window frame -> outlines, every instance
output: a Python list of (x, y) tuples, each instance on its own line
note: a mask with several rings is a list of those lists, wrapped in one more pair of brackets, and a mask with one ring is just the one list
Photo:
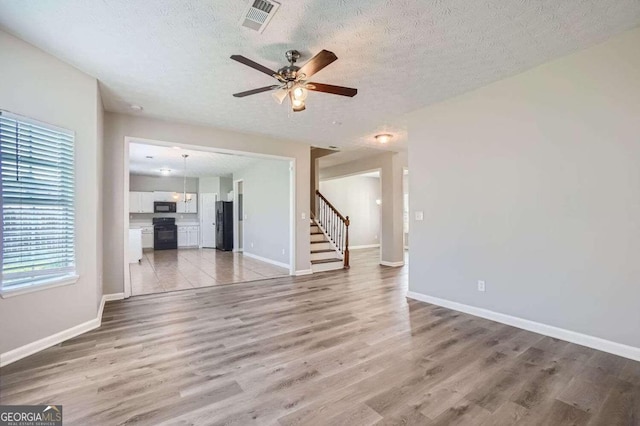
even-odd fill
[[(0, 222), (0, 298), (6, 298), (39, 291), (57, 287), (75, 284), (79, 280), (77, 260), (77, 232), (76, 209), (77, 193), (76, 170), (76, 136), (74, 131), (63, 128), (38, 120), (5, 110), (0, 109), (0, 116), (4, 116), (11, 120), (15, 120), (25, 124), (37, 126), (52, 132), (61, 133), (71, 137), (71, 147), (72, 193), (73, 229), (73, 270), (68, 273), (53, 272), (50, 274), (43, 274), (25, 282), (13, 284), (5, 287), (2, 267), (4, 264), (4, 249), (3, 240), (4, 225)], [(0, 180), (0, 203), (2, 203), (2, 221), (4, 214), (3, 187)]]

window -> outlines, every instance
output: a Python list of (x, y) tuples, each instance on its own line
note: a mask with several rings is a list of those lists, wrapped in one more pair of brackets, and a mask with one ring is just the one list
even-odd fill
[(74, 133), (4, 111), (0, 111), (2, 234), (2, 257), (1, 286), (2, 294), (20, 290), (29, 290), (48, 284), (56, 284), (75, 281), (74, 212)]

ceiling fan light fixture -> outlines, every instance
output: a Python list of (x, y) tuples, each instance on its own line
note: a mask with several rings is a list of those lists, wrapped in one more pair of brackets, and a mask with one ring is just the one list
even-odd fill
[(390, 141), (393, 137), (393, 135), (386, 133), (382, 134), (379, 134), (375, 136), (376, 141), (377, 141), (380, 143), (384, 144)]
[(282, 104), (282, 103), (287, 96), (288, 92), (288, 90), (287, 89), (283, 87), (272, 93), (273, 98), (280, 104)]
[(298, 86), (294, 88), (292, 92), (292, 96), (294, 100), (303, 101), (307, 98), (308, 92), (304, 87)]

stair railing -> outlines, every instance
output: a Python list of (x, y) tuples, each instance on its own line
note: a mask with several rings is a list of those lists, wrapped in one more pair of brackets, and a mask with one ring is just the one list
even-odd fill
[(315, 220), (323, 229), (327, 235), (343, 256), (345, 270), (349, 268), (349, 224), (350, 226), (349, 216), (344, 216), (316, 189), (316, 209)]

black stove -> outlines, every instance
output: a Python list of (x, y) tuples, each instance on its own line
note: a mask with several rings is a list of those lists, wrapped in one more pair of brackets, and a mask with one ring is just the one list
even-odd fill
[(175, 224), (175, 218), (153, 218), (152, 222), (154, 226), (154, 250), (160, 250), (177, 249), (177, 227)]

